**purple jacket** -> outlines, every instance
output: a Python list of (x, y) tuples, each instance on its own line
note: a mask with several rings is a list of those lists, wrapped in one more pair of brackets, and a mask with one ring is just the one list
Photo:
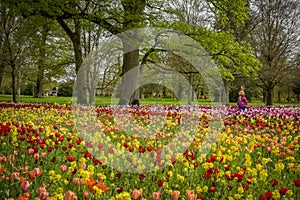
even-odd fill
[(238, 99), (237, 105), (242, 106), (240, 107), (245, 107), (248, 103), (248, 101), (245, 96), (240, 96)]

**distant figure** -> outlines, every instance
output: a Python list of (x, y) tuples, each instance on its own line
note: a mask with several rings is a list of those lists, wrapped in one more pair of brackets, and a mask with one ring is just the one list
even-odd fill
[(238, 110), (243, 110), (243, 111), (245, 110), (248, 103), (248, 101), (246, 97), (245, 96), (244, 88), (245, 87), (241, 86), (241, 90), (239, 92), (239, 97), (237, 102)]

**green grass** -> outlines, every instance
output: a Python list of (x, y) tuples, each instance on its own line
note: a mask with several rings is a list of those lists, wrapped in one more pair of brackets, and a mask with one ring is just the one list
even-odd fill
[[(17, 98), (18, 103), (19, 102), (33, 103), (31, 102), (42, 102), (52, 104), (64, 104), (68, 105), (72, 104), (72, 97), (59, 97), (51, 96), (39, 98), (35, 98), (31, 96), (26, 96), (23, 95), (19, 98)], [(146, 98), (140, 100), (141, 105), (155, 105), (153, 104), (162, 105), (187, 105), (187, 99), (185, 99), (180, 102), (179, 103), (176, 99), (168, 98)], [(96, 96), (95, 103), (96, 106), (104, 105), (103, 106), (112, 104), (111, 97), (104, 97)], [(0, 101), (11, 101), (12, 99), (12, 95), (0, 95)], [(208, 100), (199, 100), (197, 105), (212, 105), (212, 103)], [(249, 106), (263, 106), (266, 105), (262, 102), (251, 102), (250, 101)], [(299, 103), (274, 103), (274, 105), (298, 105), (299, 107)], [(230, 103), (230, 105), (235, 105), (235, 103)], [(197, 103), (193, 102), (193, 106)]]

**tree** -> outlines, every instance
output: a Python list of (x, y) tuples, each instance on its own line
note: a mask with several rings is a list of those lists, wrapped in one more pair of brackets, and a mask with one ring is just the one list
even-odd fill
[[(15, 7), (26, 17), (34, 15), (40, 15), (52, 19), (56, 19), (69, 36), (73, 44), (76, 63), (76, 73), (78, 73), (82, 62), (82, 46), (80, 38), (81, 34), (81, 20), (87, 20), (95, 23), (112, 34), (116, 34), (142, 25), (145, 17), (144, 12), (146, 5), (146, 1), (142, 0), (134, 1), (135, 0), (107, 1), (96, 2), (92, 1), (71, 1), (67, 0), (63, 1), (59, 0), (51, 0), (40, 2), (32, 0), (21, 1), (15, 0), (11, 1), (5, 0), (10, 6)], [(138, 50), (127, 52), (129, 45), (124, 40), (123, 75), (138, 64)], [(77, 74), (77, 83), (78, 97), (78, 103), (87, 103), (84, 85), (84, 80), (80, 80), (85, 76), (83, 70), (81, 75)], [(67, 20), (73, 20), (74, 31), (73, 31), (66, 21)], [(151, 6), (156, 7), (152, 2), (149, 6), (148, 12), (152, 9)], [(148, 20), (154, 18), (149, 14)], [(124, 80), (125, 85), (129, 81)], [(138, 94), (134, 96), (138, 99)]]
[[(219, 100), (227, 104), (229, 103), (229, 91), (230, 85), (234, 80), (236, 75), (241, 74), (250, 77), (255, 77), (260, 64), (259, 62), (253, 54), (250, 44), (236, 37), (234, 32), (243, 27), (247, 18), (248, 10), (247, 5), (245, 0), (233, 1), (206, 0), (206, 3), (199, 3), (198, 1), (190, 0), (185, 0), (183, 1), (176, 1), (171, 4), (170, 9), (170, 13), (176, 21), (172, 23), (171, 28), (187, 34), (197, 41), (205, 48), (212, 57), (218, 66), (224, 83), (224, 94), (219, 95)], [(208, 17), (203, 17), (204, 15)]]
[[(223, 32), (232, 35), (231, 41), (239, 43), (238, 44), (239, 47), (232, 51), (229, 47), (228, 57), (227, 58), (217, 56), (216, 58), (221, 68), (224, 84), (225, 90), (225, 94), (223, 95), (225, 103), (228, 104), (229, 102), (229, 92), (230, 86), (233, 82), (236, 76), (241, 76), (250, 77), (255, 80), (256, 74), (260, 66), (260, 64), (252, 53), (252, 49), (247, 39), (247, 36), (250, 32), (252, 28), (252, 22), (249, 18), (250, 12), (249, 4), (248, 0), (243, 0), (231, 1), (227, 0), (223, 1), (215, 0), (206, 0), (209, 4), (214, 15), (215, 20), (213, 29), (221, 33)], [(246, 54), (242, 52), (247, 52), (250, 57), (247, 58)], [(232, 61), (228, 62), (228, 58)]]
[(274, 87), (286, 81), (288, 76), (289, 69), (291, 65), (289, 64), (294, 53), (294, 46), (299, 46), (299, 40), (297, 36), (299, 32), (299, 27), (300, 19), (299, 21), (300, 11), (298, 2), (291, 0), (269, 0), (267, 1), (262, 0), (253, 2), (253, 11), (259, 19), (259, 23), (251, 34), (252, 40), (252, 45), (255, 49), (256, 54), (262, 64), (262, 67), (258, 74), (259, 80), (256, 85), (264, 90), (266, 97), (266, 105), (273, 105), (273, 91)]
[[(1, 51), (2, 55), (1, 56), (1, 69), (2, 73), (5, 67), (5, 66), (9, 66), (11, 69), (12, 89), (13, 101), (15, 102), (17, 101), (16, 96), (16, 83), (17, 73), (20, 68), (23, 64), (24, 58), (23, 58), (26, 53), (26, 49), (30, 37), (33, 32), (27, 24), (26, 20), (22, 20), (19, 16), (15, 14), (11, 8), (7, 7), (7, 5), (3, 3), (0, 4), (1, 25), (0, 29), (1, 41), (0, 43), (3, 47)], [(1, 75), (1, 81), (2, 79), (2, 74)]]

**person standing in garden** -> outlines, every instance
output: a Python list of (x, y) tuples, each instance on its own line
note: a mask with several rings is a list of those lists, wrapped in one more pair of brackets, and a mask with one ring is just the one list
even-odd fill
[(237, 103), (238, 109), (239, 110), (243, 110), (243, 111), (245, 110), (248, 103), (248, 101), (246, 97), (245, 98), (244, 86), (241, 86), (241, 90), (239, 91), (239, 95)]

